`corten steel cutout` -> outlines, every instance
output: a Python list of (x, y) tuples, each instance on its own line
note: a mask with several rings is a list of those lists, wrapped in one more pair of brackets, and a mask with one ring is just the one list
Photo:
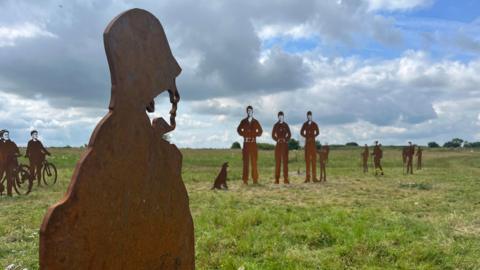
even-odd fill
[(181, 176), (182, 156), (176, 146), (161, 138), (164, 133), (174, 128), (174, 122), (169, 125), (162, 119), (155, 119), (151, 125), (146, 109), (152, 110), (152, 100), (163, 91), (169, 90), (173, 107), (170, 115), (174, 121), (176, 105), (179, 96), (175, 86), (175, 79), (182, 71), (172, 54), (163, 29), (158, 19), (145, 10), (133, 9), (119, 15), (109, 24), (104, 33), (104, 42), (111, 75), (112, 87), (109, 111), (94, 130), (87, 149), (77, 165), (67, 192), (63, 199), (48, 210), (40, 230), (40, 269), (194, 269), (194, 231), (187, 192)]
[[(0, 133), (2, 139), (0, 143), (0, 194), (3, 194), (3, 192), (6, 188), (6, 193), (8, 196), (12, 196), (14, 185), (16, 170), (20, 167), (17, 159), (20, 155), (20, 151), (15, 142), (11, 141), (9, 131), (3, 129)], [(1, 182), (5, 174), (6, 179), (5, 183), (6, 187)]]
[(372, 155), (373, 156), (374, 168), (375, 175), (376, 177), (379, 173), (382, 175), (384, 175), (383, 169), (381, 165), (381, 160), (383, 157), (383, 151), (381, 148), (381, 144), (378, 144), (378, 141), (375, 141), (375, 144)]
[(262, 128), (260, 124), (253, 116), (253, 110), (252, 106), (247, 106), (246, 113), (247, 111), (247, 117), (241, 120), (240, 124), (237, 128), (237, 131), (240, 136), (244, 137), (244, 141), (242, 151), (243, 166), (242, 179), (244, 184), (248, 184), (249, 162), (251, 165), (251, 172), (254, 185), (258, 183), (258, 169), (257, 164), (258, 154), (258, 150), (256, 142), (256, 137), (261, 136), (263, 132)]
[(407, 173), (413, 174), (413, 159), (415, 151), (415, 147), (411, 142), (407, 142), (410, 144), (406, 147), (406, 161), (407, 169), (406, 173), (409, 174)]
[(0, 130), (0, 196), (3, 195), (4, 190), (5, 192), (5, 187), (2, 182), (6, 168), (6, 164), (5, 147), (5, 141), (3, 138), (3, 133), (6, 131), (4, 130)]
[(30, 174), (33, 179), (37, 178), (38, 186), (42, 185), (41, 184), (41, 175), (43, 164), (45, 160), (45, 156), (51, 153), (46, 149), (38, 138), (38, 131), (34, 130), (30, 132), (32, 139), (28, 142), (25, 157), (29, 158)]
[(369, 153), (369, 149), (367, 144), (365, 144), (363, 152), (361, 154), (362, 162), (363, 172), (366, 173), (368, 172), (368, 165)]
[(285, 184), (289, 184), (288, 173), (288, 153), (289, 151), (288, 146), (288, 142), (291, 137), (291, 133), (288, 124), (284, 120), (284, 113), (280, 111), (277, 115), (279, 120), (274, 124), (272, 131), (272, 139), (276, 142), (275, 151), (275, 184), (279, 184), (280, 172), (280, 167), (283, 166), (283, 175)]
[(422, 168), (422, 163), (423, 149), (419, 146), (418, 145), (416, 154), (417, 158), (417, 170), (421, 170)]
[(302, 126), (300, 133), (305, 139), (305, 151), (306, 173), (306, 177), (305, 182), (310, 182), (312, 176), (313, 181), (318, 181), (316, 171), (316, 158), (317, 152), (315, 139), (319, 134), (319, 130), (318, 126), (312, 119), (312, 114), (309, 110), (307, 113), (307, 120)]
[(320, 174), (320, 177), (319, 182), (326, 182), (326, 165), (328, 162), (329, 148), (328, 146), (326, 147), (322, 147), (322, 149), (318, 152), (319, 154)]
[(211, 190), (217, 189), (221, 190), (223, 189), (227, 190), (228, 189), (227, 182), (227, 174), (228, 162), (225, 162), (222, 166), (220, 171), (214, 182), (214, 184)]

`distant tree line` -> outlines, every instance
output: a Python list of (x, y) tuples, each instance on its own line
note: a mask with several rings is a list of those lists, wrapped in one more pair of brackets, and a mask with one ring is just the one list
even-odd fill
[[(468, 148), (480, 148), (480, 142), (469, 142), (465, 140), (459, 138), (455, 138), (451, 140), (446, 142), (442, 146), (436, 142), (432, 141), (427, 144), (429, 148), (437, 148), (441, 147), (448, 148), (457, 148), (461, 147)], [(300, 142), (292, 138), (288, 143), (289, 150), (296, 150), (301, 149)], [(258, 148), (261, 150), (271, 150), (275, 149), (275, 145), (268, 143), (257, 143)], [(360, 145), (355, 142), (348, 142), (344, 145), (337, 144), (329, 145), (333, 148), (346, 147), (344, 146), (353, 147), (357, 147)], [(234, 142), (231, 146), (231, 149), (241, 149), (242, 145), (238, 142)], [(322, 145), (318, 140), (316, 143), (317, 149), (320, 149)]]

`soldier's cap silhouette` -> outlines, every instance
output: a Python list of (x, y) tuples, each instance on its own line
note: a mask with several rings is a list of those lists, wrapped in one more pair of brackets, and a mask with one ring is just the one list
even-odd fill
[(253, 107), (250, 105), (249, 104), (246, 108), (247, 113), (249, 109), (253, 110)]
[(172, 104), (172, 97), (180, 98), (175, 83), (175, 78), (180, 74), (181, 69), (172, 53), (163, 28), (158, 19), (146, 10), (132, 9), (116, 17), (107, 27), (104, 33), (104, 44), (111, 75), (112, 88), (109, 109), (114, 111), (117, 106), (130, 108), (143, 111), (152, 104), (153, 99), (167, 89), (171, 93), (170, 100)]
[(277, 115), (278, 116), (282, 115), (283, 117), (284, 115), (283, 111), (279, 111)]
[(313, 112), (309, 111), (308, 110), (307, 115), (312, 115), (312, 113)]
[(38, 136), (38, 131), (36, 130), (32, 130), (30, 133), (31, 136), (36, 133)]

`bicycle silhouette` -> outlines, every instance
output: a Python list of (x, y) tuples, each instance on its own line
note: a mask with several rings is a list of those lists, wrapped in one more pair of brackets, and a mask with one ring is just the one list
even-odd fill
[[(12, 185), (15, 192), (19, 195), (26, 195), (30, 193), (33, 185), (33, 180), (30, 174), (30, 170), (29, 166), (21, 164), (17, 164), (17, 165), (13, 170), (13, 181)], [(6, 188), (7, 174), (5, 171), (5, 175), (0, 175), (0, 196), (2, 193)]]
[(45, 159), (42, 163), (42, 179), (46, 186), (47, 185), (52, 185), (56, 183), (57, 179), (57, 170), (56, 166), (52, 163), (47, 161), (47, 159)]

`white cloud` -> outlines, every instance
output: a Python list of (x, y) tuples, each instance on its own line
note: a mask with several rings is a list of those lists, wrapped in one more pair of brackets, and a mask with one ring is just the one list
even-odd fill
[(0, 47), (10, 46), (14, 46), (18, 40), (25, 39), (30, 39), (40, 37), (57, 38), (56, 35), (46, 30), (42, 27), (38, 25), (31, 23), (27, 22), (25, 23), (13, 26), (0, 26)]
[(402, 11), (429, 6), (433, 3), (433, 0), (365, 0), (368, 4), (368, 9), (371, 11), (385, 10), (389, 11), (393, 11), (400, 10)]

